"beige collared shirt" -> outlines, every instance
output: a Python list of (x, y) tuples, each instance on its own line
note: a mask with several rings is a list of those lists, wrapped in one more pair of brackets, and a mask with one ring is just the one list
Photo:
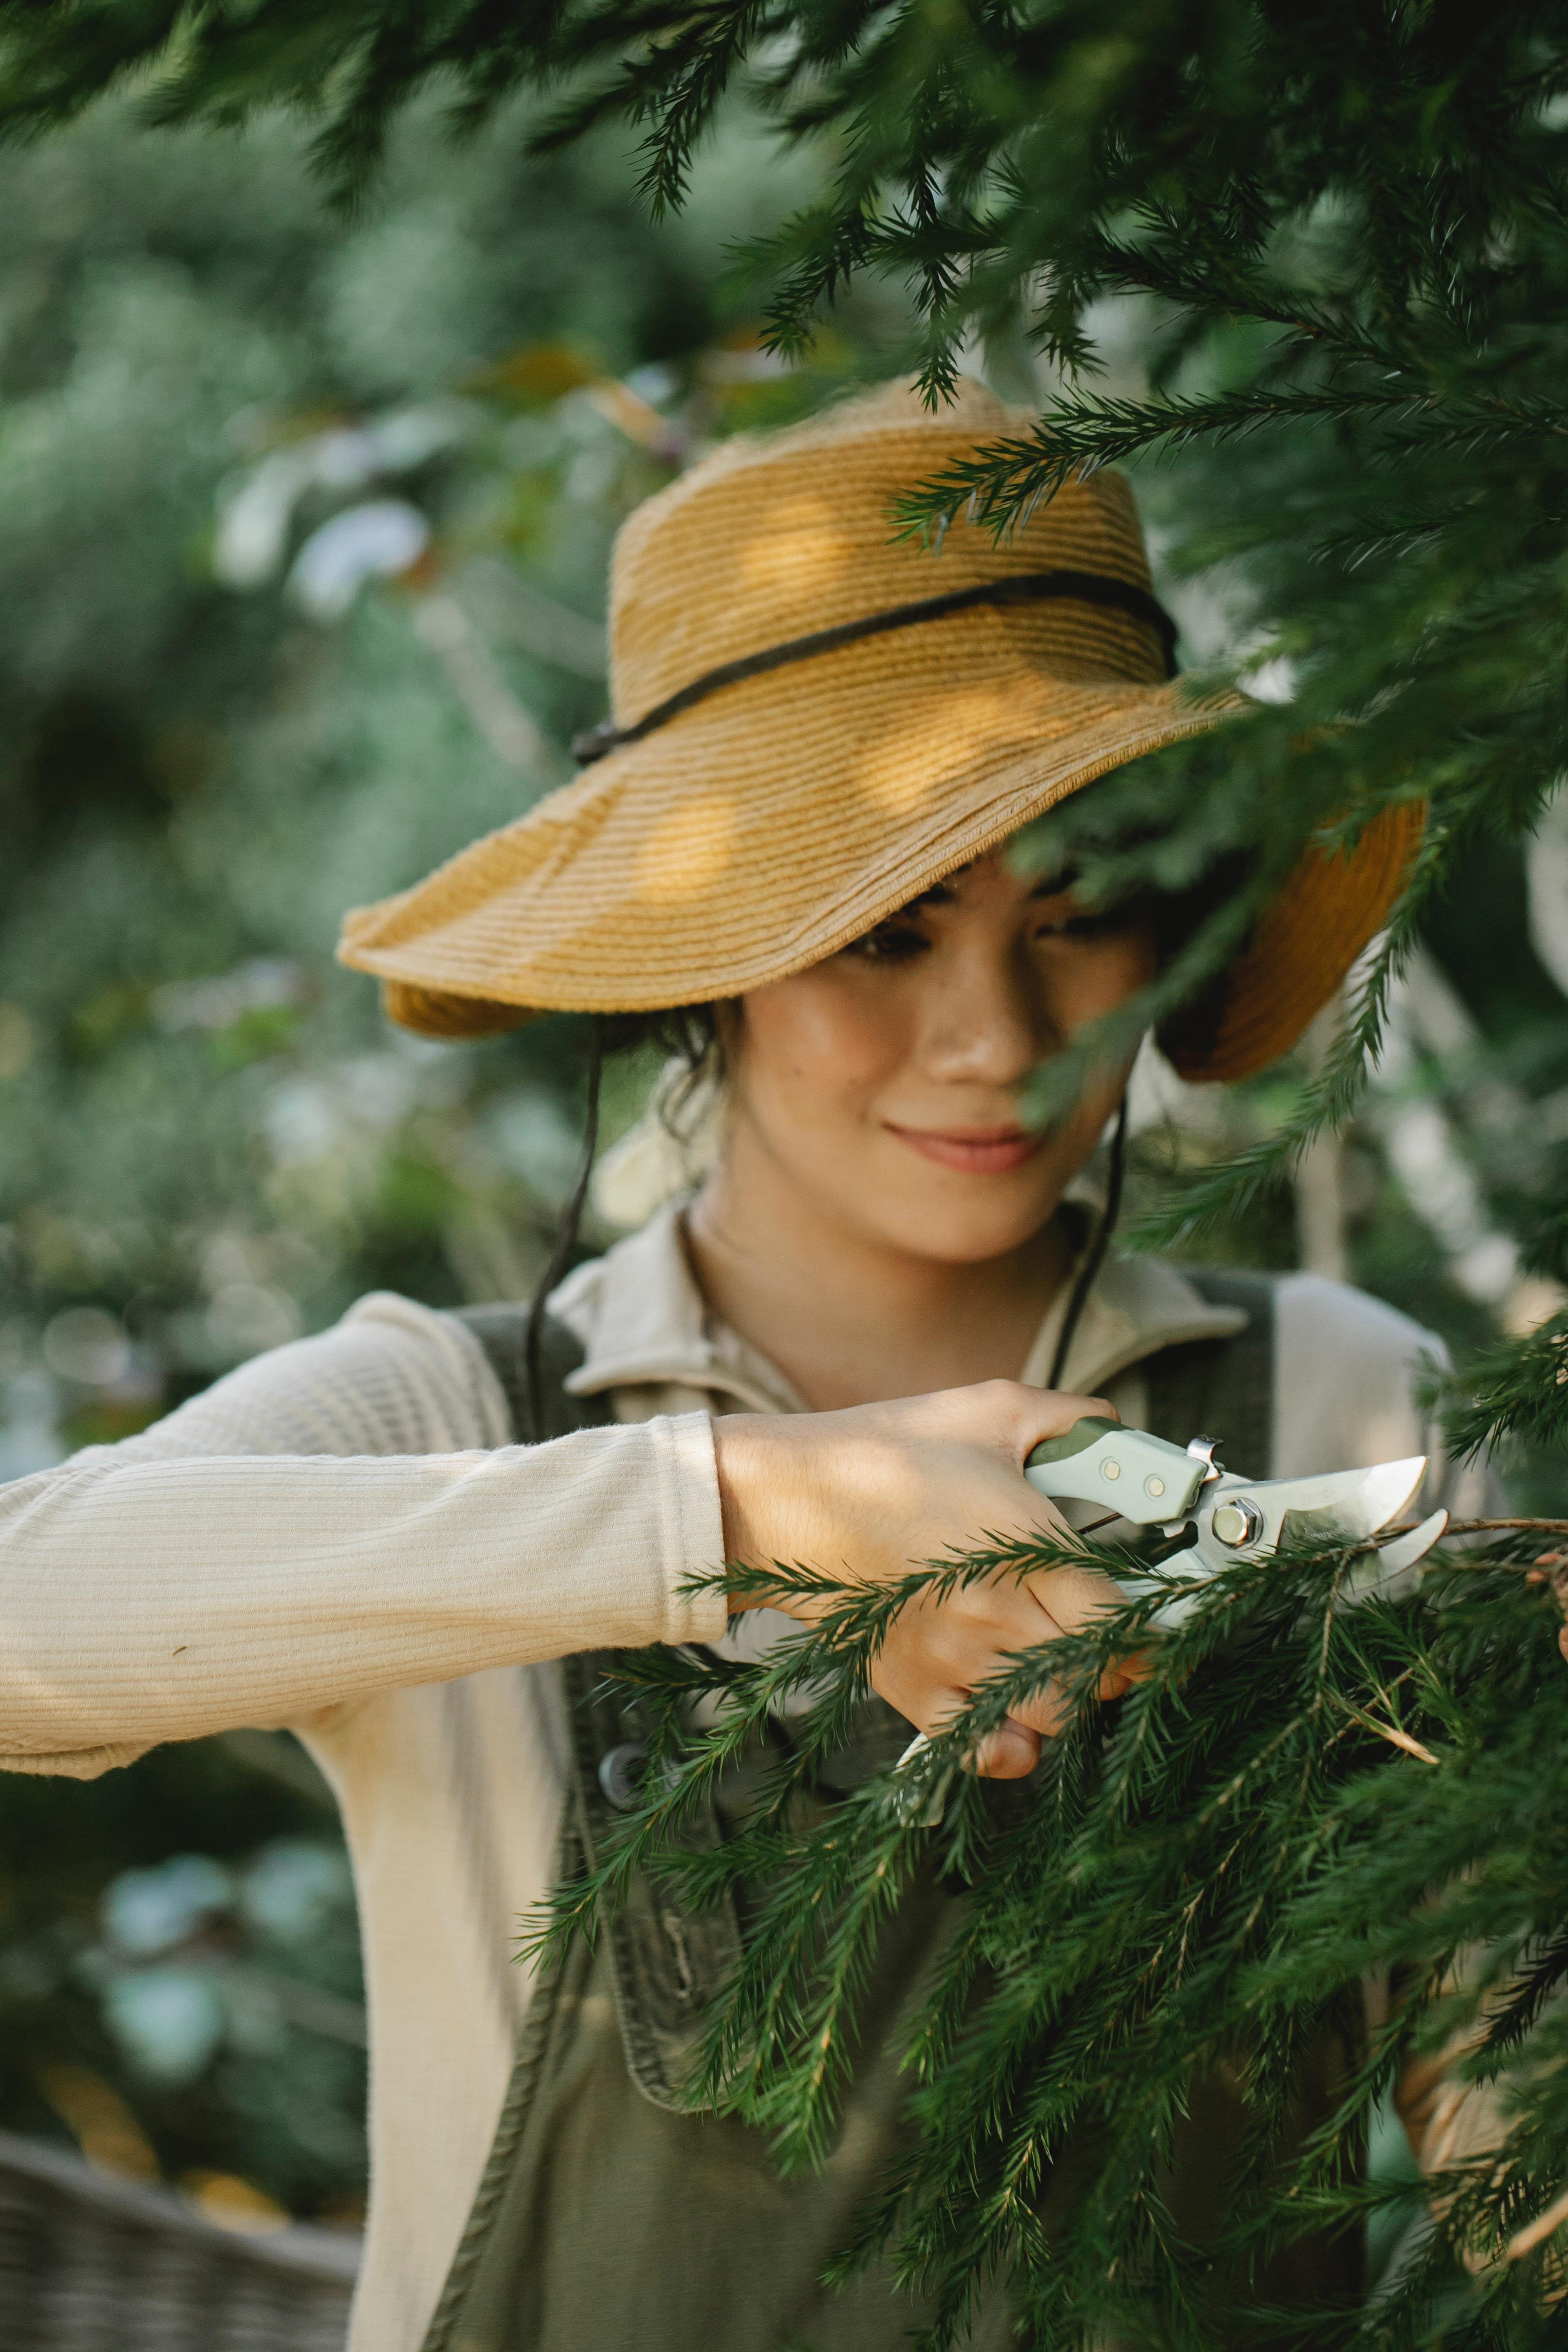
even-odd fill
[[(732, 1639), (721, 1595), (689, 1596), (685, 1580), (721, 1563), (710, 1413), (799, 1409), (779, 1372), (706, 1314), (670, 1209), (565, 1283), (553, 1302), (586, 1349), (574, 1388), (613, 1391), (619, 1423), (531, 1450), (509, 1444), (506, 1405), (477, 1341), (458, 1320), (387, 1294), (365, 1298), (332, 1330), (256, 1359), (142, 1435), (0, 1489), (0, 1766), (89, 1777), (169, 1740), (241, 1725), (293, 1726), (337, 1792), (354, 1866), (364, 1947), (372, 2048), (370, 2217), (353, 2352), (416, 2352), (474, 2195), (504, 2092), (531, 1981), (510, 1958), (517, 1927), (548, 1888), (565, 1784), (553, 1659), (584, 1647)], [(1281, 1281), (1276, 1325), (1276, 1475), (1300, 1474), (1436, 1450), (1412, 1393), (1437, 1343), (1381, 1303), (1307, 1276)], [(1163, 1347), (1236, 1328), (1168, 1265), (1111, 1260), (1094, 1286), (1065, 1370), (1068, 1388), (1109, 1394), (1128, 1421), (1140, 1419), (1142, 1360)], [(1059, 1303), (1037, 1337), (1022, 1377), (1042, 1382), (1056, 1343)], [(749, 1647), (770, 1634), (760, 1612), (734, 1622)]]

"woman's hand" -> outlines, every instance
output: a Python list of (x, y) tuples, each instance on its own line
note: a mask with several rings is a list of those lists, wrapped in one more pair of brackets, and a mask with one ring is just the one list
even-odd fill
[[(1527, 1581), (1533, 1583), (1550, 1580), (1561, 1611), (1568, 1618), (1568, 1554), (1557, 1549), (1538, 1555), (1536, 1566), (1527, 1573)], [(1568, 1622), (1559, 1628), (1558, 1643), (1561, 1655), (1568, 1662)], [(1549, 1580), (1542, 1576), (1542, 1570), (1552, 1570)]]
[[(814, 1415), (725, 1415), (714, 1423), (727, 1558), (753, 1567), (800, 1563), (850, 1580), (887, 1582), (994, 1535), (1037, 1534), (1058, 1543), (1069, 1532), (1056, 1508), (1023, 1478), (1023, 1463), (1036, 1444), (1064, 1433), (1084, 1414), (1115, 1415), (1104, 1399), (1066, 1395), (1000, 1381), (895, 1402)], [(939, 1729), (978, 1685), (1006, 1666), (1008, 1654), (1080, 1629), (1121, 1597), (1109, 1580), (1092, 1569), (1063, 1568), (969, 1584), (941, 1603), (924, 1597), (906, 1605), (890, 1630), (871, 1676), (879, 1693), (924, 1733)], [(1038, 1760), (1040, 1738), (1060, 1727), (1063, 1704), (1048, 1687), (981, 1743), (973, 1769), (998, 1779), (1023, 1777)], [(809, 1622), (826, 1604), (785, 1593), (771, 1602)], [(1131, 1667), (1107, 1675), (1100, 1696), (1117, 1696), (1132, 1679)]]

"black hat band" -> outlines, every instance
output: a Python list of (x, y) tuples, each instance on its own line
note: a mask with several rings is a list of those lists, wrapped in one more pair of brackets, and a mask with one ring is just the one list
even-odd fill
[(821, 655), (854, 642), (932, 621), (972, 608), (1052, 601), (1074, 601), (1121, 611), (1152, 628), (1161, 641), (1167, 678), (1175, 676), (1175, 623), (1153, 595), (1137, 584), (1109, 576), (1065, 569), (1012, 576), (898, 606), (829, 628), (807, 634), (712, 669), (665, 699), (636, 721), (619, 728), (610, 719), (574, 738), (571, 751), (580, 765), (590, 764), (611, 751), (641, 740), (719, 691), (743, 679)]

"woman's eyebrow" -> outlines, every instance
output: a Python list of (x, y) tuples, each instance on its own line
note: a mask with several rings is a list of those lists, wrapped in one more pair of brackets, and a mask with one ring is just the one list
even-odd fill
[(1076, 887), (1078, 877), (1073, 868), (1064, 868), (1052, 876), (1043, 878), (1032, 887), (1028, 894), (1030, 899), (1050, 898), (1067, 894)]

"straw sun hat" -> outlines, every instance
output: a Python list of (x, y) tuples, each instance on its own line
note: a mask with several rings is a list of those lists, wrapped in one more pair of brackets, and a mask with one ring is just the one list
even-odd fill
[[(959, 521), (935, 558), (889, 535), (891, 500), (954, 458), (1033, 421), (967, 383), (955, 404), (930, 415), (908, 385), (893, 384), (789, 432), (730, 441), (633, 513), (615, 547), (611, 604), (613, 719), (578, 745), (584, 773), (401, 895), (348, 914), (341, 960), (381, 978), (392, 1018), (431, 1035), (483, 1035), (550, 1008), (627, 1013), (714, 1002), (781, 979), (832, 953), (1054, 804), (1121, 764), (1215, 722), (1220, 713), (1185, 699), (1169, 678), (1171, 625), (1152, 595), (1141, 530), (1128, 485), (1110, 470), (1068, 486), (1003, 544)], [(1414, 845), (1420, 817), (1402, 810), (1371, 826), (1349, 856), (1310, 854), (1221, 986), (1200, 1036), (1168, 1047), (1183, 1076), (1228, 1080), (1260, 1067), (1292, 1045), (1386, 916)]]

